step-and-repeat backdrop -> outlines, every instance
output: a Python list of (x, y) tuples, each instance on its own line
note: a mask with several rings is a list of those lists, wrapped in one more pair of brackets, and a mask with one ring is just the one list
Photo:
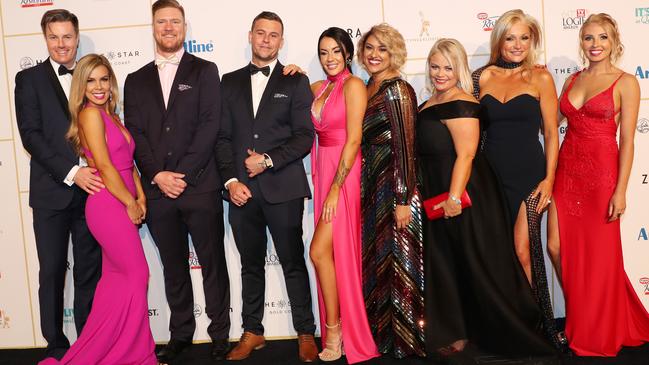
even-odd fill
[[(421, 102), (429, 95), (425, 88), (425, 59), (432, 44), (440, 37), (455, 37), (466, 46), (472, 68), (480, 67), (488, 60), (490, 32), (499, 15), (515, 6), (536, 17), (543, 28), (544, 41), (539, 62), (547, 64), (559, 91), (567, 76), (581, 68), (578, 53), (578, 28), (588, 15), (595, 12), (609, 12), (619, 23), (626, 51), (619, 67), (636, 76), (641, 85), (643, 98), (637, 123), (635, 159), (628, 190), (628, 209), (622, 221), (625, 264), (631, 283), (647, 307), (649, 302), (649, 217), (647, 213), (649, 185), (649, 64), (645, 39), (649, 31), (649, 2), (636, 0), (613, 2), (602, 0), (501, 0), (482, 2), (463, 0), (440, 3), (423, 0), (334, 0), (324, 3), (279, 0), (271, 2), (256, 0), (234, 2), (183, 0), (188, 27), (185, 50), (215, 62), (223, 74), (246, 64), (251, 56), (247, 36), (252, 18), (262, 10), (273, 10), (281, 16), (285, 24), (285, 43), (280, 55), (281, 62), (301, 65), (313, 82), (324, 77), (316, 55), (317, 37), (330, 25), (345, 28), (356, 41), (372, 25), (385, 21), (399, 29), (407, 41), (408, 61), (403, 70), (404, 77), (413, 85)], [(0, 183), (0, 348), (44, 346), (39, 324), (38, 285), (38, 263), (32, 227), (32, 212), (28, 205), (29, 155), (22, 147), (16, 126), (13, 90), (15, 73), (46, 60), (47, 52), (39, 24), (43, 12), (55, 8), (67, 8), (79, 17), (81, 32), (80, 56), (92, 52), (104, 54), (111, 61), (121, 86), (127, 75), (153, 59), (154, 53), (151, 25), (150, 0), (0, 0)], [(279, 261), (269, 238), (266, 262), (267, 284), (264, 322), (268, 337), (295, 336), (290, 319), (291, 309), (284, 284)], [(149, 315), (155, 341), (167, 341), (169, 312), (165, 299), (161, 265), (157, 251), (145, 226), (140, 232), (151, 274), (149, 289)], [(226, 251), (231, 283), (231, 338), (237, 338), (241, 333), (240, 262), (230, 228), (226, 225)], [(204, 311), (199, 258), (192, 251), (188, 257), (195, 289), (195, 315), (198, 323), (194, 340), (209, 340), (206, 330), (209, 320)], [(64, 317), (65, 332), (75, 340), (72, 303), (71, 271), (67, 281)], [(555, 276), (549, 271), (555, 315), (564, 316), (563, 297)], [(308, 249), (313, 230), (313, 207), (308, 200), (304, 223), (304, 242)], [(313, 272), (310, 264), (312, 295), (316, 295)], [(363, 78), (367, 77), (356, 64), (354, 68)], [(560, 127), (562, 137), (565, 132), (565, 124)]]

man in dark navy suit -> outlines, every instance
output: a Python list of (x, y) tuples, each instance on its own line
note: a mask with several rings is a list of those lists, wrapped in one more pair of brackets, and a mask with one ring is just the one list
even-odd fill
[(24, 148), (31, 154), (30, 187), (29, 203), (33, 210), (33, 224), (39, 263), (39, 300), (42, 334), (48, 344), (46, 357), (62, 358), (70, 344), (63, 332), (63, 302), (69, 238), (72, 237), (74, 264), (73, 268), (74, 286), (74, 315), (77, 334), (81, 332), (89, 313), (97, 282), (101, 273), (101, 255), (99, 247), (87, 228), (84, 211), (87, 194), (92, 194), (104, 187), (94, 168), (86, 167), (76, 154), (65, 136), (70, 125), (68, 98), (72, 75), (72, 69), (75, 65), (79, 38), (78, 18), (64, 8), (47, 11), (42, 17), (41, 26), (50, 57), (41, 64), (17, 73), (15, 83), (15, 102), (18, 127)]
[(223, 117), (216, 152), (218, 164), (230, 200), (229, 219), (241, 260), (242, 293), (243, 301), (242, 315), (244, 332), (238, 344), (228, 355), (228, 360), (240, 360), (248, 357), (251, 351), (265, 346), (263, 322), (265, 279), (266, 228), (270, 230), (282, 267), (291, 307), (294, 328), (298, 332), (299, 356), (302, 361), (314, 361), (317, 355), (313, 334), (315, 329), (308, 275), (304, 259), (304, 248), (302, 238), (302, 221), (305, 198), (310, 198), (310, 192), (302, 160), (313, 144), (314, 132), (309, 113), (312, 99), (308, 78), (301, 74), (282, 76), (283, 65), (276, 60), (283, 43), (283, 22), (276, 13), (262, 12), (253, 21), (249, 37), (252, 53), (252, 62), (239, 70), (223, 75)]
[(206, 306), (205, 311), (211, 321), (207, 331), (213, 342), (211, 355), (216, 360), (222, 360), (229, 349), (229, 279), (225, 259), (224, 240), (223, 205), (220, 190), (222, 184), (215, 161), (214, 150), (221, 117), (220, 81), (217, 66), (213, 63), (194, 56), (183, 49), (186, 31), (184, 8), (175, 0), (158, 0), (152, 6), (153, 30), (156, 46), (156, 59), (128, 76), (125, 82), (125, 100), (124, 107), (125, 123), (136, 143), (135, 159), (142, 176), (142, 185), (147, 198), (147, 226), (158, 248), (163, 266), (166, 297), (171, 310), (170, 323), (171, 340), (157, 355), (161, 362), (168, 363), (192, 343), (196, 325), (194, 314), (194, 298), (189, 268), (188, 233), (191, 238), (201, 265)]

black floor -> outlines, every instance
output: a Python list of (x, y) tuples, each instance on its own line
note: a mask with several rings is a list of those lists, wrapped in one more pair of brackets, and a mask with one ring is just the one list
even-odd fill
[[(409, 358), (398, 360), (387, 356), (362, 363), (362, 365), (440, 365), (444, 364), (449, 365), (649, 365), (649, 344), (640, 347), (623, 349), (616, 358), (591, 358), (567, 357), (562, 359), (542, 358), (512, 359), (490, 356), (477, 352), (474, 348), (468, 347), (466, 351), (444, 361), (429, 359)], [(254, 351), (248, 359), (237, 362), (221, 362), (221, 364), (254, 365), (302, 365), (297, 356), (297, 345), (295, 340), (282, 340), (278, 341), (268, 341), (265, 349)], [(44, 355), (44, 349), (31, 349), (27, 350), (0, 350), (0, 365), (35, 365)], [(209, 359), (210, 344), (199, 344), (193, 346), (181, 355), (179, 359), (170, 365), (200, 365), (217, 364)], [(346, 361), (343, 359), (329, 364), (336, 365), (345, 365)]]

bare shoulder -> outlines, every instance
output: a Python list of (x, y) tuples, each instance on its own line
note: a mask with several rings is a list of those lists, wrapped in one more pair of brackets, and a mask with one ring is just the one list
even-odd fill
[(98, 109), (94, 107), (84, 107), (79, 114), (79, 122), (83, 123), (87, 121), (90, 121), (101, 120), (101, 115), (99, 109)]
[(321, 86), (323, 84), (324, 80), (320, 80), (315, 82), (310, 85), (311, 91), (315, 94)]
[(463, 90), (459, 93), (458, 92), (457, 99), (455, 100), (459, 100), (477, 103), (477, 101), (474, 96), (467, 93)]
[(548, 69), (544, 67), (536, 67), (536, 66), (531, 69), (532, 77), (538, 81), (541, 82), (550, 82), (554, 83), (553, 77), (552, 76)]
[(633, 75), (629, 73), (624, 72), (624, 73), (621, 77), (618, 83), (623, 88), (632, 88), (639, 89), (639, 83), (637, 78)]
[(347, 91), (347, 90), (352, 91), (356, 91), (360, 89), (366, 89), (365, 83), (358, 77), (352, 75), (345, 80), (344, 85), (344, 90)]

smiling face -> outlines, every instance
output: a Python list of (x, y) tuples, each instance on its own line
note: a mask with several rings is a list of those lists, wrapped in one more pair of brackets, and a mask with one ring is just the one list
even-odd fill
[(343, 71), (346, 66), (344, 52), (343, 48), (337, 44), (337, 43), (333, 38), (327, 37), (323, 37), (319, 44), (319, 57), (320, 63), (327, 75), (334, 76)]
[(441, 94), (456, 87), (459, 80), (457, 75), (448, 59), (440, 52), (437, 52), (430, 57), (429, 62), (429, 73), (430, 81), (436, 92)]
[(592, 23), (585, 26), (582, 33), (581, 46), (583, 53), (590, 63), (603, 61), (611, 58), (612, 43), (609, 35), (606, 29), (600, 25), (595, 23)]
[(282, 25), (279, 21), (265, 19), (257, 19), (254, 23), (252, 29), (249, 33), (249, 41), (252, 51), (252, 62), (258, 66), (264, 66), (272, 62), (278, 57), (278, 53), (283, 45), (283, 30)]
[(369, 73), (373, 76), (379, 75), (379, 74), (392, 71), (391, 55), (387, 47), (383, 44), (373, 35), (369, 35), (366, 40), (363, 46), (363, 55), (362, 62)]
[(523, 62), (528, 56), (532, 42), (532, 36), (529, 27), (525, 24), (519, 21), (519, 22), (514, 23), (506, 34), (500, 48), (500, 52), (503, 59), (508, 62)]
[(158, 53), (164, 57), (169, 57), (176, 53), (183, 45), (185, 39), (186, 29), (186, 24), (183, 16), (180, 10), (172, 7), (168, 7), (157, 10), (153, 17), (153, 31)]
[(50, 58), (57, 63), (65, 66), (69, 69), (73, 67), (75, 61), (79, 40), (78, 35), (75, 31), (74, 26), (71, 21), (66, 21), (62, 22), (53, 22), (46, 25), (45, 32), (45, 38)]
[(111, 89), (109, 70), (104, 65), (99, 65), (92, 70), (86, 82), (85, 96), (89, 103), (95, 106), (103, 106), (108, 102)]

